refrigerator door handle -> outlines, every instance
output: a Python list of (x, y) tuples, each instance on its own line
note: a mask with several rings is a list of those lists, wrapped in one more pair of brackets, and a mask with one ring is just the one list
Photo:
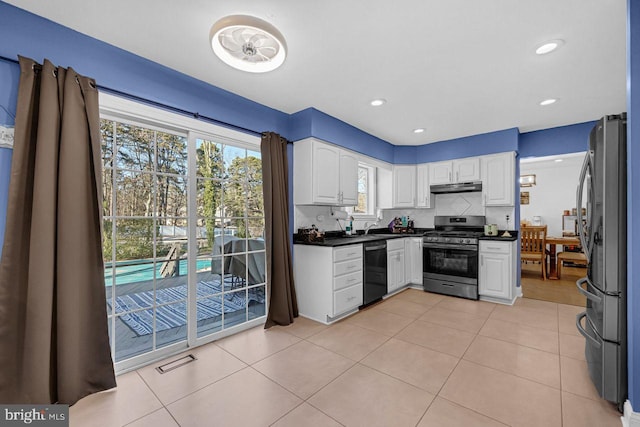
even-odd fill
[[(576, 209), (578, 225), (578, 235), (581, 243), (582, 249), (589, 260), (591, 256), (591, 247), (587, 238), (584, 234), (582, 223), (583, 223), (582, 210), (582, 198), (587, 171), (590, 170), (591, 158), (590, 152), (588, 152), (585, 157), (581, 171), (578, 184), (576, 198)], [(591, 212), (587, 213), (592, 216)], [(591, 233), (591, 226), (590, 231)]]
[(592, 301), (597, 304), (601, 304), (602, 302), (602, 298), (590, 292), (589, 292), (582, 287), (582, 285), (586, 282), (590, 285), (592, 285), (588, 277), (584, 277), (575, 282), (577, 283), (576, 284), (578, 291), (588, 299)]
[(587, 315), (586, 311), (576, 315), (576, 326), (580, 334), (593, 344), (595, 347), (599, 349), (601, 347), (601, 343), (599, 342), (588, 334), (584, 329), (581, 324), (581, 320), (587, 316)]

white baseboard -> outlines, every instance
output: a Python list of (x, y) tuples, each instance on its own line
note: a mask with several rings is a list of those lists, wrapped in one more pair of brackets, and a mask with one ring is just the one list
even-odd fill
[(629, 400), (627, 400), (624, 405), (624, 413), (621, 419), (623, 427), (640, 427), (640, 412), (634, 412), (631, 404)]

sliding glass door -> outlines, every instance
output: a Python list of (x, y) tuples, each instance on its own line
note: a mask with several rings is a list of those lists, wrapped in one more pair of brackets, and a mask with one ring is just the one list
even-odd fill
[(140, 122), (121, 117), (104, 115), (101, 122), (103, 173), (103, 254), (105, 266), (105, 285), (112, 351), (115, 362), (133, 366), (144, 363), (171, 350), (203, 342), (228, 333), (229, 329), (264, 316), (266, 312), (264, 225), (260, 153), (231, 140), (209, 136), (196, 137), (194, 132)]

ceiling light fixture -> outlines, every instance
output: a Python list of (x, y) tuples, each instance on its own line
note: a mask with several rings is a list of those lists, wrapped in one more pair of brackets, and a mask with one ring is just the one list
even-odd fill
[(417, 128), (412, 131), (416, 134), (418, 134), (422, 133), (426, 130), (423, 128)]
[(371, 105), (375, 107), (380, 106), (386, 103), (386, 100), (384, 99), (375, 99), (370, 102), (370, 106)]
[(556, 159), (553, 161), (557, 162), (561, 162), (564, 160), (562, 159)]
[(276, 69), (284, 62), (287, 52), (287, 47), (283, 36), (276, 28), (267, 22), (255, 17), (243, 15), (233, 15), (218, 20), (212, 27), (210, 31), (210, 40), (214, 53), (226, 64), (240, 70), (255, 73), (269, 72)]
[(538, 47), (535, 52), (537, 53), (535, 54), (542, 55), (547, 54), (552, 52), (562, 45), (564, 43), (563, 40), (557, 39), (558, 40), (553, 40), (546, 42)]
[(553, 104), (558, 101), (557, 100), (557, 99), (550, 98), (542, 101), (540, 103), (541, 106), (545, 106)]

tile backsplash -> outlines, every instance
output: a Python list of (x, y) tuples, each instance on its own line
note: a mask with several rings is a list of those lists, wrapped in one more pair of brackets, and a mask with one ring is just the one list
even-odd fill
[[(416, 227), (423, 228), (432, 228), (434, 224), (434, 216), (439, 215), (485, 215), (487, 224), (497, 224), (500, 229), (515, 229), (514, 212), (514, 207), (483, 207), (482, 202), (482, 192), (470, 192), (468, 193), (436, 194), (434, 198), (435, 208), (427, 209), (382, 209), (382, 219), (375, 228), (386, 227), (394, 217), (408, 216), (413, 219)], [(344, 229), (346, 220), (337, 221), (331, 211), (344, 210), (343, 208), (324, 206), (294, 206), (295, 218), (295, 231), (300, 227), (308, 227), (314, 224), (321, 230), (330, 231)], [(372, 220), (354, 220), (354, 226), (355, 230), (363, 230), (367, 224), (371, 224)], [(506, 215), (510, 217), (509, 224), (507, 224)]]

